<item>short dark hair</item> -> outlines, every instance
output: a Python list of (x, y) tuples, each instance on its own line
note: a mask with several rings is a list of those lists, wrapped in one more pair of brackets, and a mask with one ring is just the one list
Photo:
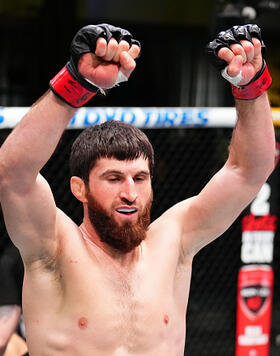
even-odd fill
[(86, 184), (89, 182), (89, 173), (99, 158), (114, 158), (118, 160), (133, 160), (142, 157), (148, 160), (150, 173), (151, 177), (153, 175), (154, 161), (154, 150), (149, 140), (143, 131), (133, 126), (117, 121), (107, 121), (104, 123), (93, 126), (86, 129), (77, 137), (72, 146), (70, 157), (70, 171), (72, 176), (77, 176), (83, 179)]

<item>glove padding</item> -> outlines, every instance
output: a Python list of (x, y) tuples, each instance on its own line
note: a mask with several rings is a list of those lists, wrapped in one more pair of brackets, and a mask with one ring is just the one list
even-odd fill
[[(127, 41), (130, 45), (130, 46), (134, 44), (141, 48), (140, 42), (132, 38), (132, 34), (128, 31), (124, 29), (107, 24), (100, 24), (98, 25), (89, 25), (82, 28), (77, 33), (74, 37), (70, 46), (70, 52), (71, 56), (70, 60), (66, 65), (68, 71), (82, 86), (91, 91), (96, 91), (101, 88), (96, 86), (92, 83), (81, 76), (78, 71), (78, 63), (81, 56), (86, 53), (95, 53), (96, 45), (98, 38), (103, 37), (108, 43), (111, 38), (115, 38), (119, 42), (123, 40)], [(125, 80), (122, 76), (120, 71), (119, 75), (115, 84), (115, 85)]]
[(217, 69), (221, 71), (227, 66), (227, 62), (219, 58), (218, 55), (219, 50), (224, 47), (230, 48), (230, 45), (235, 44), (240, 44), (240, 40), (246, 40), (252, 43), (252, 37), (258, 38), (261, 43), (262, 53), (263, 57), (266, 51), (266, 47), (262, 39), (261, 34), (261, 29), (257, 25), (253, 24), (248, 24), (241, 26), (234, 26), (230, 29), (226, 31), (221, 31), (218, 35), (216, 39), (209, 43), (206, 47), (206, 52), (211, 62)]
[(97, 25), (89, 25), (82, 28), (77, 33), (74, 37), (70, 46), (71, 60), (77, 69), (78, 65), (78, 61), (83, 54), (91, 52), (94, 53), (96, 48), (96, 45), (98, 38), (103, 37), (108, 43), (111, 38), (115, 38), (119, 42), (123, 40), (127, 41), (131, 45), (135, 44), (141, 48), (140, 42), (132, 38), (132, 34), (128, 31), (124, 29), (107, 24), (101, 24)]

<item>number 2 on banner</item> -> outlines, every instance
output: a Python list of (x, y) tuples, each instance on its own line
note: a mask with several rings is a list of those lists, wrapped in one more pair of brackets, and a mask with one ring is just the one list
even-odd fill
[(256, 216), (264, 216), (269, 214), (270, 212), (270, 203), (267, 201), (270, 197), (271, 193), (271, 189), (269, 184), (265, 183), (257, 195), (255, 199), (252, 203), (250, 209), (252, 214)]

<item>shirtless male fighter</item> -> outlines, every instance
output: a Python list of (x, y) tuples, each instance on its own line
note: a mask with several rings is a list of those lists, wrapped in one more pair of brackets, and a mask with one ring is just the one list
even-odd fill
[(25, 275), (23, 291), (23, 308), (29, 354), (33, 356), (183, 356), (185, 341), (185, 321), (193, 257), (200, 249), (225, 231), (252, 200), (273, 170), (275, 145), (271, 111), (266, 92), (271, 80), (262, 56), (263, 45), (259, 28), (254, 25), (236, 27), (221, 33), (207, 47), (217, 67), (224, 68), (223, 75), (233, 84), (238, 120), (234, 130), (226, 163), (198, 195), (178, 203), (167, 211), (149, 226), (149, 211), (152, 199), (151, 179), (153, 163), (153, 151), (145, 135), (138, 129), (116, 122), (110, 122), (85, 130), (74, 143), (71, 156), (72, 177), (71, 189), (75, 197), (83, 203), (85, 219), (80, 227), (56, 207), (50, 188), (39, 172), (53, 152), (65, 128), (73, 116), (77, 107), (81, 106), (99, 90), (111, 88), (118, 82), (127, 80), (135, 67), (135, 60), (140, 52), (140, 44), (126, 31), (106, 24), (84, 27), (74, 38), (71, 47), (71, 59), (63, 69), (50, 83), (51, 88), (30, 110), (6, 140), (0, 151), (0, 197), (7, 229), (12, 240), (19, 249), (25, 266)]

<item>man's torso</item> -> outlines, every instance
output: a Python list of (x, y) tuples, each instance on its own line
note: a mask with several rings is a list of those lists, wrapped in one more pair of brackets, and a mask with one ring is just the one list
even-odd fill
[(154, 355), (168, 356), (183, 355), (185, 332), (185, 314), (188, 296), (191, 271), (191, 260), (180, 263), (180, 250), (173, 227), (167, 224), (160, 229), (152, 226), (145, 241), (141, 244), (133, 258), (123, 263), (109, 256), (99, 247), (83, 238), (79, 229), (71, 228), (68, 235), (63, 237), (59, 249), (59, 256), (54, 268), (45, 269), (39, 262), (30, 267), (25, 275), (24, 294), (24, 309), (30, 356), (38, 356), (81, 355), (85, 356)]

